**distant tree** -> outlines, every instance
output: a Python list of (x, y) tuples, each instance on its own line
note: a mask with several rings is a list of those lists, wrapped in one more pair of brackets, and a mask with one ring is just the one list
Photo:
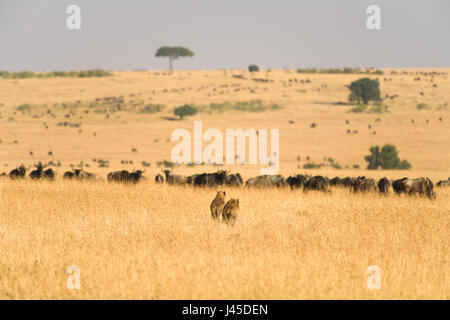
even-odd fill
[(188, 49), (184, 47), (178, 47), (180, 46), (175, 47), (163, 46), (158, 49), (155, 55), (157, 57), (164, 57), (169, 59), (170, 72), (174, 71), (173, 70), (173, 66), (172, 65), (173, 61), (179, 58), (184, 57), (190, 57), (194, 56), (194, 53)]
[(351, 83), (348, 87), (351, 92), (349, 96), (349, 101), (352, 102), (357, 101), (358, 105), (362, 101), (365, 105), (370, 101), (377, 101), (381, 100), (380, 97), (379, 81), (368, 78), (362, 78)]
[(364, 157), (366, 162), (368, 162), (368, 164), (367, 169), (374, 170), (378, 169), (379, 165), (379, 155), (380, 153), (379, 146), (374, 146), (376, 147), (371, 147), (369, 150), (371, 154)]
[(387, 144), (382, 147), (379, 158), (380, 165), (382, 169), (393, 169), (397, 168), (400, 162), (397, 151), (395, 146)]
[(381, 167), (381, 169), (409, 169), (412, 165), (406, 160), (400, 160), (395, 146), (394, 145), (386, 144), (381, 148), (378, 146), (371, 147), (369, 151), (371, 154), (364, 157), (368, 164), (367, 169), (375, 170)]
[(251, 66), (250, 64), (248, 68), (249, 72), (259, 72), (259, 70), (260, 70), (258, 65), (256, 65), (252, 64)]
[(174, 109), (174, 113), (175, 115), (180, 117), (180, 121), (181, 120), (186, 116), (189, 116), (194, 115), (197, 113), (197, 109), (196, 108), (186, 104), (186, 105), (181, 106)]

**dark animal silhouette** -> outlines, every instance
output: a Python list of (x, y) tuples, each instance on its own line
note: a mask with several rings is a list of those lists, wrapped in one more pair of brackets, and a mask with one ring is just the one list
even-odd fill
[(22, 164), (21, 166), (17, 168), (10, 171), (9, 176), (12, 179), (24, 179), (26, 175), (26, 169)]

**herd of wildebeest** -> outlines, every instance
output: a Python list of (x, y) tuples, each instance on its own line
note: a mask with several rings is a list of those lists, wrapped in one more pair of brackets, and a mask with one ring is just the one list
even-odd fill
[[(433, 189), (433, 183), (429, 178), (423, 177), (414, 179), (406, 178), (391, 180), (385, 177), (377, 181), (375, 179), (362, 176), (341, 178), (335, 177), (331, 179), (320, 175), (313, 176), (304, 174), (292, 175), (285, 179), (282, 175), (262, 175), (248, 179), (245, 183), (239, 173), (233, 174), (226, 170), (218, 170), (217, 172), (196, 174), (187, 176), (175, 174), (170, 169), (162, 170), (162, 174), (156, 174), (155, 183), (166, 183), (170, 185), (190, 185), (196, 187), (209, 187), (213, 188), (222, 186), (233, 187), (273, 187), (280, 188), (289, 187), (293, 190), (302, 188), (303, 192), (314, 190), (331, 194), (331, 187), (347, 187), (353, 193), (377, 192), (381, 194), (388, 194), (391, 188), (397, 194), (417, 195), (434, 199), (436, 195)], [(135, 184), (142, 180), (146, 179), (143, 175), (145, 171), (137, 170), (130, 172), (126, 170), (122, 170), (108, 173), (107, 182), (128, 183)], [(52, 168), (47, 169), (45, 164), (40, 163), (35, 165), (36, 169), (30, 172), (28, 176), (34, 180), (54, 180), (56, 174)], [(103, 180), (98, 176), (81, 168), (67, 171), (63, 174), (63, 179), (72, 180)], [(27, 169), (23, 165), (10, 171), (9, 174), (5, 173), (0, 174), (0, 177), (8, 177), (12, 179), (25, 179), (27, 175)], [(450, 178), (439, 181), (436, 186), (441, 187), (450, 185)]]
[[(290, 187), (292, 190), (297, 189), (302, 189), (304, 193), (313, 190), (331, 193), (331, 187), (348, 187), (350, 191), (355, 193), (378, 192), (382, 194), (388, 194), (391, 187), (396, 194), (418, 195), (434, 199), (436, 195), (433, 189), (433, 183), (429, 178), (423, 177), (414, 179), (404, 178), (396, 180), (391, 180), (384, 177), (377, 181), (372, 178), (367, 178), (363, 176), (342, 178), (336, 177), (331, 179), (320, 175), (314, 176), (301, 174), (297, 174), (285, 178), (281, 175), (262, 175), (248, 179), (245, 183), (246, 187), (274, 187), (279, 188)], [(170, 170), (164, 170), (165, 177), (159, 173), (154, 180), (158, 183), (162, 183), (165, 181), (169, 184), (211, 187), (227, 186), (230, 187), (239, 187), (244, 185), (244, 181), (239, 173), (232, 174), (225, 170), (220, 170), (213, 173), (208, 173), (196, 174), (189, 176), (185, 176), (173, 174)], [(447, 180), (438, 181), (437, 186), (450, 186), (450, 178)]]

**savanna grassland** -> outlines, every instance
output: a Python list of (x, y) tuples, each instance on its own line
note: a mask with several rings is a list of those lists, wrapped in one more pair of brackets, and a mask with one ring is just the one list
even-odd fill
[[(305, 173), (340, 177), (364, 175), (375, 178), (428, 177), (435, 183), (450, 176), (450, 82), (447, 69), (396, 69), (383, 69), (385, 75), (369, 75), (380, 80), (380, 88), (388, 113), (348, 112), (356, 106), (346, 103), (349, 91), (345, 86), (366, 75), (344, 74), (300, 74), (292, 70), (262, 71), (252, 75), (244, 70), (207, 70), (166, 72), (134, 71), (114, 72), (114, 76), (101, 78), (56, 78), (0, 79), (0, 174), (23, 164), (28, 167), (40, 161), (58, 163), (56, 182), (0, 179), (0, 299), (118, 299), (376, 299), (450, 299), (449, 255), (450, 188), (436, 188), (437, 199), (433, 201), (416, 197), (349, 194), (348, 189), (334, 188), (332, 194), (271, 189), (225, 188), (228, 197), (240, 198), (240, 212), (234, 228), (210, 219), (209, 206), (217, 190), (154, 184), (153, 178), (161, 169), (156, 162), (170, 159), (171, 148), (177, 143), (169, 141), (173, 130), (183, 127), (193, 132), (193, 120), (203, 120), (203, 129), (275, 128), (280, 130), (280, 174)], [(88, 182), (64, 181), (61, 174), (82, 162), (86, 170), (105, 177), (108, 171), (145, 168), (147, 180), (136, 185), (110, 184), (104, 181)], [(396, 144), (400, 157), (413, 164), (410, 170), (366, 170), (365, 156), (370, 146)], [(81, 268), (81, 290), (68, 290), (66, 268), (75, 264)], [(381, 290), (368, 290), (366, 268), (375, 264), (381, 269)], [(198, 115), (179, 120), (173, 115), (173, 108), (187, 103), (197, 105)], [(216, 171), (218, 167), (199, 165), (192, 167), (182, 165), (173, 169), (175, 173), (188, 174)], [(245, 179), (258, 175), (260, 166), (232, 165), (225, 168), (242, 174)], [(323, 158), (331, 158), (343, 168), (302, 169), (305, 162), (328, 163)], [(256, 107), (243, 102), (262, 100)]]

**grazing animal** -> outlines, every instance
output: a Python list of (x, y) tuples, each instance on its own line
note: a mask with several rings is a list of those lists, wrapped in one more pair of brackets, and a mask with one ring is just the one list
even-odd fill
[(435, 199), (436, 195), (433, 189), (433, 184), (429, 178), (420, 177), (422, 178), (410, 179), (404, 178), (394, 181), (392, 185), (394, 190), (396, 194), (401, 194), (403, 193), (409, 195), (414, 195), (425, 196), (431, 199)]
[(136, 170), (133, 172), (129, 173), (126, 183), (127, 182), (135, 184), (144, 179), (143, 174), (145, 171), (140, 170)]
[(51, 169), (48, 169), (44, 171), (43, 172), (42, 178), (47, 179), (51, 181), (54, 181), (55, 177), (55, 175), (54, 171), (50, 168)]
[(246, 181), (246, 186), (249, 187), (276, 187), (280, 188), (281, 187), (285, 187), (287, 184), (283, 176), (279, 175), (262, 175), (257, 177), (251, 178), (250, 179)]
[(225, 179), (227, 175), (227, 171), (222, 170), (214, 173), (206, 173), (200, 174), (195, 176), (194, 181), (193, 179), (194, 186), (205, 186), (209, 187), (222, 186), (224, 183)]
[(227, 186), (233, 186), (238, 187), (243, 185), (243, 180), (240, 174), (238, 173), (236, 174), (230, 174), (225, 177), (225, 179), (224, 184)]
[(239, 199), (230, 199), (225, 205), (222, 211), (222, 221), (228, 224), (229, 225), (233, 226), (236, 220), (240, 210), (239, 207)]
[(295, 189), (299, 189), (303, 187), (308, 179), (310, 178), (309, 176), (300, 174), (298, 174), (294, 176), (290, 176), (286, 179), (286, 183), (290, 186), (291, 190)]
[(75, 169), (72, 171), (68, 171), (64, 173), (63, 178), (64, 179), (65, 179), (72, 180), (70, 179), (79, 180), (97, 180), (100, 178), (95, 175), (95, 174), (87, 172), (82, 169)]
[(158, 183), (164, 183), (164, 178), (161, 174), (157, 174), (155, 178), (155, 182)]
[(108, 182), (130, 183), (136, 184), (137, 183), (144, 178), (142, 174), (146, 171), (138, 170), (137, 170), (133, 172), (129, 172), (126, 170), (121, 170), (123, 171), (119, 171), (108, 173), (107, 178)]
[(399, 195), (399, 194), (404, 193), (405, 193), (406, 190), (404, 182), (408, 180), (408, 179), (409, 178), (405, 177), (404, 178), (393, 181), (392, 186), (395, 193)]
[(183, 176), (179, 175), (175, 175), (169, 170), (165, 170), (163, 171), (165, 174), (166, 178), (166, 182), (172, 185), (175, 184), (184, 185), (186, 182), (186, 178)]
[(22, 164), (21, 166), (17, 168), (10, 171), (9, 176), (10, 178), (14, 180), (17, 179), (24, 179), (26, 174), (26, 169)]
[(117, 171), (109, 173), (107, 176), (107, 181), (110, 182), (127, 182), (129, 174), (130, 173), (126, 170), (120, 170), (122, 171)]
[(76, 176), (74, 172), (70, 171), (66, 171), (63, 176), (63, 179), (69, 179), (67, 180), (76, 179)]
[(387, 195), (389, 193), (389, 189), (391, 184), (389, 180), (385, 177), (382, 177), (378, 182), (378, 188), (380, 193), (383, 194)]
[(74, 171), (75, 175), (78, 180), (96, 180), (97, 178), (97, 176), (95, 174), (87, 172), (82, 169), (75, 169)]
[(377, 184), (375, 180), (371, 178), (367, 178), (363, 176), (364, 177), (359, 177), (354, 180), (352, 184), (351, 191), (355, 193), (360, 192), (367, 193), (365, 192), (376, 191), (377, 189)]
[(217, 191), (217, 195), (216, 196), (213, 200), (210, 206), (211, 214), (212, 218), (215, 219), (219, 219), (226, 202), (225, 195), (226, 197), (226, 192), (224, 191)]
[(315, 176), (307, 180), (303, 188), (303, 192), (307, 192), (310, 190), (315, 190), (324, 192), (329, 193), (331, 193), (331, 190), (329, 186), (329, 181), (325, 178), (321, 176)]
[(195, 175), (187, 176), (186, 179), (186, 184), (193, 185), (194, 185), (195, 179), (200, 175), (198, 174), (193, 174)]
[(340, 186), (342, 185), (342, 181), (340, 177), (334, 177), (336, 178), (332, 178), (330, 181), (330, 186)]
[(439, 187), (450, 186), (450, 178), (447, 179), (449, 180), (442, 180), (440, 181), (435, 185)]
[(43, 176), (43, 170), (45, 166), (41, 163), (38, 164), (34, 166), (37, 168), (31, 172), (29, 176), (30, 176), (31, 179), (38, 180), (42, 178)]

